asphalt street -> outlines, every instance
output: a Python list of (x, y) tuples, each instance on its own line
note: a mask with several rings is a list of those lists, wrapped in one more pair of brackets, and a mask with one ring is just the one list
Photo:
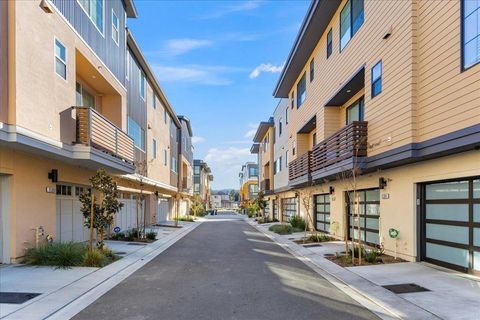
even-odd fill
[(74, 319), (90, 320), (95, 319), (130, 319), (134, 320), (153, 319), (289, 319), (378, 319), (375, 315), (349, 297), (292, 255), (234, 215), (219, 214), (201, 225), (104, 295), (77, 315)]

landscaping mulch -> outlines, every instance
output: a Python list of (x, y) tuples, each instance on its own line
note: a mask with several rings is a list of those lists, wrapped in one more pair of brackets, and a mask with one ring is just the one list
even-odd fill
[[(358, 262), (358, 258), (355, 258), (355, 263), (352, 263), (350, 256), (342, 255), (328, 256), (324, 255), (325, 258), (343, 267), (352, 267), (359, 266), (357, 260)], [(366, 262), (362, 256), (362, 262), (361, 266), (375, 265), (384, 264), (391, 264), (396, 263), (407, 262), (404, 260), (399, 258), (395, 259), (394, 257), (384, 254), (383, 254), (378, 257), (376, 262)]]

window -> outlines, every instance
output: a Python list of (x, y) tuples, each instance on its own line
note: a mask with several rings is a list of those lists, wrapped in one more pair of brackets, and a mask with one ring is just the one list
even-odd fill
[(84, 106), (92, 108), (96, 109), (95, 108), (95, 96), (86, 89), (81, 83), (77, 82), (76, 83), (76, 105), (79, 106)]
[(278, 163), (277, 162), (279, 161), (274, 161), (274, 168), (273, 166), (274, 171), (274, 175), (277, 174), (278, 170)]
[(66, 53), (66, 49), (64, 45), (57, 39), (55, 39), (55, 70), (57, 74), (61, 77), (66, 80), (67, 74)]
[(288, 149), (285, 153), (285, 167), (288, 168)]
[(56, 184), (56, 194), (59, 195), (71, 196), (72, 194), (72, 187), (67, 185)]
[(145, 102), (146, 92), (146, 81), (144, 73), (140, 70), (139, 75), (139, 84), (140, 96)]
[(118, 18), (112, 8), (112, 38), (117, 45), (119, 45), (119, 22)]
[(131, 56), (130, 58), (130, 53), (127, 49), (126, 60), (126, 77), (127, 81), (129, 79), (130, 71), (130, 62)]
[(314, 79), (314, 60), (313, 57), (310, 63), (310, 81), (311, 83)]
[(200, 166), (194, 166), (194, 174), (196, 175), (200, 175)]
[(285, 111), (285, 124), (288, 125), (288, 106)]
[(175, 172), (176, 174), (177, 172), (177, 162), (175, 157), (173, 155), (171, 158), (171, 171)]
[(316, 146), (317, 142), (316, 139), (317, 141), (316, 137), (316, 133), (317, 132), (313, 133), (312, 140), (312, 148)]
[(153, 139), (152, 142), (152, 159), (156, 159), (157, 147), (157, 143), (155, 139)]
[(152, 103), (153, 109), (156, 109), (157, 107), (157, 98), (155, 94), (153, 94), (153, 99)]
[(132, 119), (132, 118), (128, 117), (128, 129), (127, 127), (128, 134), (133, 140), (136, 147), (144, 151), (145, 149), (145, 132), (143, 128)]
[(254, 167), (249, 167), (249, 176), (250, 178), (254, 177), (258, 177), (258, 168)]
[(355, 121), (363, 121), (364, 117), (364, 102), (363, 97), (362, 97), (347, 108), (346, 113), (346, 125), (348, 125)]
[(382, 61), (379, 61), (371, 70), (371, 94), (372, 98), (377, 96), (377, 95), (381, 93), (382, 89)]
[(250, 184), (249, 187), (249, 191), (250, 195), (256, 195), (258, 192), (258, 185), (256, 184)]
[(462, 0), (463, 6), (463, 15), (462, 19), (463, 23), (462, 54), (462, 60), (463, 69), (466, 69), (480, 62), (480, 1), (470, 0)]
[(278, 160), (278, 172), (281, 172), (282, 170), (282, 156), (280, 156)]
[(83, 9), (97, 28), (99, 32), (103, 34), (104, 20), (104, 0), (76, 0)]
[(291, 94), (291, 106), (292, 110), (294, 107), (294, 103), (295, 105), (294, 101), (295, 93), (294, 90)]
[(195, 183), (194, 186), (194, 191), (195, 193), (199, 193), (200, 185), (197, 183)]
[(332, 53), (333, 49), (332, 38), (332, 30), (331, 28), (327, 34), (327, 59), (329, 58)]
[(167, 151), (166, 149), (162, 150), (165, 152), (163, 152), (164, 156), (164, 166), (167, 166), (168, 164), (168, 158)]
[(321, 232), (329, 233), (330, 227), (330, 197), (327, 193), (322, 195), (314, 195), (315, 213), (315, 229)]
[(268, 151), (269, 143), (268, 135), (264, 138), (263, 143), (263, 152), (267, 152)]
[(164, 110), (164, 123), (167, 124), (167, 112), (165, 107)]
[(302, 105), (306, 98), (306, 75), (305, 72), (297, 85), (297, 110)]
[(296, 142), (294, 139), (292, 142), (292, 155), (295, 156), (296, 152)]
[(346, 4), (342, 10), (340, 14), (340, 51), (344, 48), (359, 29), (363, 23), (364, 19), (364, 0), (349, 0)]
[(279, 124), (279, 136), (281, 136), (282, 132), (282, 120), (280, 117), (279, 122), (278, 126)]

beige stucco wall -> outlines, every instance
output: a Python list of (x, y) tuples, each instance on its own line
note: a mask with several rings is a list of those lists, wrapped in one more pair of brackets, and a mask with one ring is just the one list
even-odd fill
[(2, 1), (0, 4), (0, 122), (7, 122), (8, 116), (8, 71), (8, 56), (7, 52), (8, 47), (7, 43), (8, 25), (8, 12), (7, 8), (8, 2)]

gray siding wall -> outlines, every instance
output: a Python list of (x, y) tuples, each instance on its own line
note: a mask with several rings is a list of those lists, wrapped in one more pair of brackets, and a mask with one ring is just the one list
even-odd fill
[[(170, 184), (173, 186), (177, 187), (178, 185), (178, 174), (174, 173), (171, 169), (172, 168), (171, 163), (171, 155), (175, 156), (178, 165), (179, 153), (179, 142), (178, 144), (179, 136), (179, 129), (171, 119), (171, 115), (169, 115), (170, 127), (169, 125), (170, 131), (170, 150), (169, 157), (170, 157), (168, 161), (170, 170)], [(179, 167), (178, 170), (176, 171), (179, 171)]]
[[(191, 147), (192, 145), (191, 138), (192, 138), (189, 134), (188, 127), (186, 122), (181, 120), (181, 131), (180, 148), (181, 146), (180, 152), (187, 160), (189, 163), (193, 165), (193, 152)], [(186, 149), (185, 151), (184, 141), (186, 141)]]
[[(125, 55), (126, 51), (125, 8), (123, 0), (104, 0), (104, 25), (103, 36), (99, 31), (93, 22), (76, 0), (52, 0), (53, 3), (67, 20), (118, 79), (125, 86)], [(112, 37), (112, 10), (114, 11), (119, 20), (119, 44), (117, 45)]]
[[(289, 103), (288, 99), (281, 99), (274, 113), (275, 132), (275, 143), (273, 144), (274, 150), (274, 162), (282, 155), (282, 170), (274, 175), (273, 186), (271, 185), (274, 189), (282, 188), (288, 186), (288, 165), (286, 162), (286, 151), (288, 150), (289, 144), (288, 129), (291, 124), (287, 124), (285, 118), (286, 109), (289, 108)], [(280, 119), (282, 119), (282, 133), (283, 134), (279, 135), (278, 124)], [(292, 158), (291, 154), (289, 152), (288, 157), (288, 162)], [(289, 115), (289, 121), (291, 122), (290, 115), (291, 109), (288, 109)], [(273, 163), (269, 164), (273, 166)]]

